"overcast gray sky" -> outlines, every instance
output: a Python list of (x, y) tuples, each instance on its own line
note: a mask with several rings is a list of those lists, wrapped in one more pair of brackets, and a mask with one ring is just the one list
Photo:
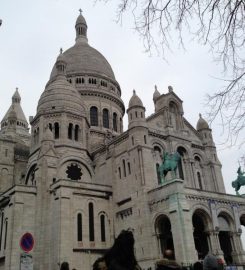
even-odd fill
[[(200, 46), (193, 41), (190, 37), (186, 36), (186, 51), (179, 50), (174, 39), (172, 45), (173, 52), (167, 54), (168, 63), (155, 53), (152, 57), (145, 53), (143, 45), (137, 34), (133, 29), (133, 22), (131, 16), (125, 16), (122, 25), (115, 23), (116, 0), (112, 1), (106, 5), (102, 3), (94, 4), (94, 0), (44, 0), (40, 1), (26, 0), (0, 0), (0, 17), (3, 21), (0, 31), (0, 117), (1, 120), (11, 104), (11, 98), (17, 86), (22, 98), (22, 107), (27, 118), (31, 115), (35, 115), (38, 100), (48, 80), (53, 65), (61, 47), (65, 50), (72, 46), (75, 40), (75, 22), (81, 7), (88, 26), (88, 34), (89, 44), (101, 52), (108, 60), (122, 89), (122, 97), (126, 107), (134, 89), (141, 98), (146, 108), (147, 117), (154, 112), (152, 97), (154, 92), (154, 85), (158, 86), (159, 93), (166, 93), (168, 85), (172, 85), (176, 94), (184, 101), (184, 116), (196, 128), (199, 112), (205, 115), (204, 97), (207, 92), (212, 93), (223, 83), (215, 78), (221, 78), (222, 67), (212, 61), (212, 55), (208, 53), (208, 49)], [(235, 193), (230, 184), (237, 177), (238, 160), (245, 153), (244, 149), (245, 145), (226, 148), (219, 144), (225, 139), (222, 135), (222, 129), (217, 121), (211, 126), (218, 151), (218, 155), (223, 166), (223, 174), (227, 192), (233, 194)], [(127, 114), (124, 118), (124, 130), (127, 130)], [(245, 189), (241, 190), (245, 194)]]

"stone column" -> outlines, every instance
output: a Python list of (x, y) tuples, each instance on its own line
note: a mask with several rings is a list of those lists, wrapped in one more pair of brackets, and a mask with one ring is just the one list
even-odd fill
[[(197, 256), (193, 236), (193, 230), (191, 225), (192, 221), (191, 216), (189, 212), (189, 207), (186, 202), (184, 194), (178, 193), (169, 195), (169, 209), (172, 233), (175, 251), (175, 255), (176, 259), (179, 263), (187, 264), (197, 260)], [(180, 183), (175, 183), (180, 186)], [(176, 191), (179, 189), (176, 187)]]

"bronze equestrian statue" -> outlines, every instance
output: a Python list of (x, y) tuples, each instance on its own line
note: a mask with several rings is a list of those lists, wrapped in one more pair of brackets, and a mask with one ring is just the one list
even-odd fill
[(161, 182), (161, 184), (164, 183), (165, 179), (165, 177), (170, 170), (171, 172), (174, 180), (175, 177), (176, 179), (176, 172), (178, 164), (181, 158), (180, 154), (177, 152), (173, 153), (175, 154), (170, 154), (167, 152), (165, 152), (162, 158), (163, 161), (161, 165), (159, 166), (158, 171), (160, 176)]
[(235, 190), (237, 195), (240, 195), (238, 191), (240, 188), (240, 187), (245, 185), (245, 177), (244, 172), (241, 171), (241, 168), (240, 165), (237, 171), (237, 173), (238, 175), (236, 180), (232, 182), (232, 187), (236, 189)]

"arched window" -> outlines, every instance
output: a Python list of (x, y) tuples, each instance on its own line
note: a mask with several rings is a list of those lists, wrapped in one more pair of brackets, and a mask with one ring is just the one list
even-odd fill
[(94, 106), (90, 108), (90, 122), (91, 126), (98, 126), (98, 111), (97, 107)]
[(53, 124), (49, 123), (49, 128), (51, 132), (52, 130), (52, 125)]
[(82, 241), (82, 215), (80, 212), (77, 216), (77, 241)]
[(132, 135), (132, 145), (134, 145), (134, 137)]
[(179, 161), (178, 166), (179, 178), (184, 180), (184, 174), (183, 159), (184, 157), (187, 153), (185, 149), (186, 148), (180, 147), (179, 146), (177, 150), (178, 152), (181, 156), (181, 160)]
[(6, 248), (7, 240), (8, 226), (8, 219), (6, 219), (5, 222), (5, 231), (4, 244), (4, 251)]
[(129, 176), (131, 173), (131, 169), (130, 162), (128, 162), (128, 170)]
[(0, 251), (2, 247), (2, 239), (3, 233), (4, 219), (4, 212), (2, 212), (1, 215), (1, 222), (0, 237)]
[(121, 169), (122, 168), (118, 167), (119, 178), (121, 179)]
[(54, 127), (54, 138), (57, 139), (59, 138), (59, 123), (55, 122)]
[(123, 169), (124, 177), (126, 177), (126, 164), (124, 158), (123, 160)]
[(89, 205), (89, 241), (92, 241), (90, 242), (94, 241), (94, 210), (93, 203), (90, 202)]
[(144, 134), (144, 143), (147, 144), (146, 134), (145, 136)]
[(202, 185), (201, 176), (200, 172), (197, 172), (197, 176), (199, 187), (202, 191), (203, 188)]
[(79, 126), (77, 125), (75, 125), (75, 132), (74, 137), (75, 141), (78, 141), (79, 139)]
[(68, 130), (68, 139), (72, 139), (73, 133), (73, 124), (71, 123), (69, 123)]
[(105, 225), (105, 215), (101, 215), (100, 218), (101, 232), (101, 242), (105, 242), (106, 240)]
[(158, 182), (158, 184), (161, 184), (161, 179), (159, 169), (159, 165), (157, 162), (156, 166), (156, 170)]
[(103, 109), (103, 127), (105, 128), (109, 128), (109, 113), (108, 109)]
[(117, 132), (118, 128), (117, 130), (117, 114), (115, 113), (113, 113), (113, 130)]
[(120, 116), (120, 132), (123, 132), (123, 128), (122, 119)]

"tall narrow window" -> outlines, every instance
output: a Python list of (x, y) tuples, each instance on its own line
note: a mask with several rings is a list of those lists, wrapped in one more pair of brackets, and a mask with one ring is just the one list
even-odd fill
[(124, 158), (123, 160), (123, 169), (124, 177), (126, 177), (126, 164)]
[(94, 241), (94, 212), (93, 203), (89, 203), (89, 241)]
[(128, 162), (128, 170), (129, 176), (131, 173), (131, 169), (130, 162)]
[(105, 215), (101, 215), (100, 218), (101, 232), (101, 242), (105, 242), (106, 241), (105, 226)]
[(161, 184), (161, 179), (159, 169), (159, 165), (157, 162), (156, 166), (156, 170), (157, 174), (158, 184)]
[(77, 125), (75, 125), (75, 132), (74, 137), (75, 141), (78, 141), (79, 139), (79, 126)]
[(52, 132), (52, 125), (53, 124), (49, 123), (49, 128)]
[(119, 166), (118, 170), (120, 180), (121, 178), (121, 168)]
[(108, 109), (103, 109), (103, 127), (105, 128), (109, 128), (109, 113)]
[(2, 247), (2, 238), (3, 230), (4, 222), (3, 224), (4, 220), (4, 212), (2, 212), (1, 215), (1, 223), (0, 238), (0, 251)]
[(94, 106), (90, 108), (90, 122), (91, 126), (98, 126), (98, 111), (97, 107)]
[(147, 144), (146, 134), (145, 136), (144, 134), (144, 143)]
[(200, 172), (197, 172), (197, 176), (199, 187), (202, 191), (203, 188), (202, 185), (201, 176)]
[(82, 241), (82, 215), (80, 212), (77, 216), (77, 241)]
[(122, 118), (120, 116), (120, 132), (124, 132), (123, 131)]
[(115, 113), (113, 113), (113, 127), (114, 131), (118, 132), (117, 131), (117, 114)]
[(56, 122), (54, 125), (54, 127), (55, 133), (54, 131), (55, 135), (54, 134), (56, 140), (57, 139), (59, 138), (59, 123)]
[(68, 139), (72, 139), (73, 133), (72, 135), (73, 131), (73, 124), (71, 123), (69, 123), (68, 130)]
[(5, 222), (5, 231), (4, 244), (4, 251), (6, 248), (7, 240), (8, 226), (8, 219), (6, 219)]

